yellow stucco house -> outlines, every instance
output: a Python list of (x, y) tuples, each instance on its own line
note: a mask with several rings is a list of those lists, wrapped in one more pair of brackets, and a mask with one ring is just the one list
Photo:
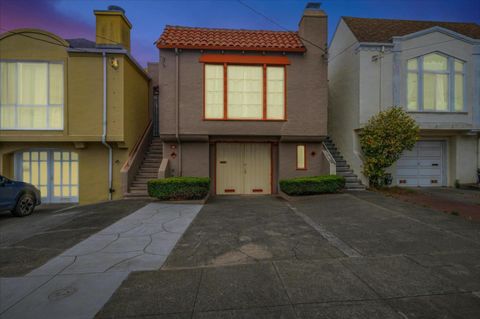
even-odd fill
[(0, 35), (0, 175), (32, 183), (42, 191), (42, 202), (78, 202), (82, 204), (105, 200), (122, 198), (128, 188), (131, 166), (135, 166), (136, 157), (148, 138), (150, 126), (150, 78), (130, 54), (130, 23), (121, 9), (94, 11), (96, 18), (96, 42), (80, 39), (65, 40), (56, 35), (43, 30), (31, 29), (14, 30)]

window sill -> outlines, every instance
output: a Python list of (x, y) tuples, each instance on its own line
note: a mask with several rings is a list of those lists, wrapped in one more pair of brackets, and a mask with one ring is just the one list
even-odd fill
[(0, 128), (0, 131), (39, 131), (39, 132), (43, 131), (47, 131), (51, 132), (52, 131), (56, 131), (60, 132), (64, 131), (64, 128), (62, 128), (56, 129), (58, 128), (52, 129), (37, 129), (39, 128), (28, 129), (10, 128)]

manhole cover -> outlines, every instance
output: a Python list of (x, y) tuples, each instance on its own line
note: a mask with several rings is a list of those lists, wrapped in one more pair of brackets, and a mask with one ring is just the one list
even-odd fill
[(67, 297), (75, 293), (78, 290), (74, 287), (67, 287), (65, 288), (59, 289), (51, 293), (48, 297), (49, 300), (59, 300)]

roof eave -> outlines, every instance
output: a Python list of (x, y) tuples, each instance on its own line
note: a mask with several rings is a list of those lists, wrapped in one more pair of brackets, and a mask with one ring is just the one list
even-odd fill
[(306, 47), (296, 48), (280, 48), (258, 47), (241, 47), (219, 46), (199, 46), (179, 45), (157, 44), (157, 48), (162, 49), (180, 49), (203, 50), (213, 50), (236, 51), (255, 51), (278, 52), (306, 52)]

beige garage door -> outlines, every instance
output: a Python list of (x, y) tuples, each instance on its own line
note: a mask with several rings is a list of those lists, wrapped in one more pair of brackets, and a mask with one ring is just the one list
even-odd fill
[(267, 143), (218, 143), (216, 149), (216, 190), (217, 194), (271, 194), (271, 144)]

